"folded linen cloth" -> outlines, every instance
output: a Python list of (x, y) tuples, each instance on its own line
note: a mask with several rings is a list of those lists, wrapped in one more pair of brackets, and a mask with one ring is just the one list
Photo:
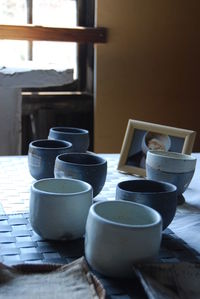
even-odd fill
[(166, 264), (162, 263), (154, 264), (143, 264), (135, 266), (134, 270), (136, 274), (139, 278), (149, 299), (200, 299), (200, 263), (179, 262), (181, 263)]
[(85, 259), (82, 257), (69, 264), (64, 265), (48, 264), (22, 264), (9, 267), (0, 263), (0, 299), (4, 298), (9, 299), (42, 299), (46, 298), (51, 299), (62, 299), (66, 298), (73, 299), (105, 299), (105, 291), (98, 280), (89, 270)]

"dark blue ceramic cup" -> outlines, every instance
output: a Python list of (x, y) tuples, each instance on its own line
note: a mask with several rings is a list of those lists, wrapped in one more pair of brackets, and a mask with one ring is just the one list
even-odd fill
[(88, 150), (89, 144), (89, 134), (88, 130), (83, 129), (79, 128), (69, 127), (52, 127), (54, 128), (50, 128), (49, 133), (48, 139), (55, 139), (68, 141), (72, 143), (72, 151), (75, 152), (85, 152)]
[(78, 179), (84, 181), (88, 183), (92, 186), (93, 190), (93, 195), (94, 197), (98, 195), (102, 189), (105, 183), (107, 172), (107, 161), (103, 158), (95, 154), (85, 153), (65, 153), (67, 154), (62, 154), (57, 157), (55, 162), (54, 173), (55, 178), (69, 178)]
[(71, 151), (72, 146), (73, 145), (69, 142), (58, 140), (39, 139), (41, 140), (37, 140), (33, 141), (29, 144), (28, 159), (28, 165), (31, 176), (37, 180), (45, 178), (53, 178), (54, 176), (54, 166), (56, 157), (60, 154), (65, 153)]
[(176, 212), (177, 202), (177, 187), (174, 185), (169, 183), (158, 181), (149, 180), (142, 179), (134, 180), (123, 181), (119, 183), (116, 188), (116, 200), (123, 200), (130, 201), (146, 205), (154, 209), (161, 214), (163, 223), (163, 230), (168, 227), (168, 226), (172, 221), (174, 217)]

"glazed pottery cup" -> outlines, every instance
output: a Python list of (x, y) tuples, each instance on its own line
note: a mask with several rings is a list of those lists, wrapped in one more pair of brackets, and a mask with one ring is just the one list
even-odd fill
[(71, 151), (72, 146), (73, 145), (69, 142), (58, 140), (39, 139), (41, 140), (32, 141), (29, 145), (28, 156), (28, 164), (30, 173), (32, 177), (38, 180), (38, 179), (54, 177), (54, 168), (55, 160), (57, 155)]
[(68, 141), (72, 143), (72, 151), (75, 152), (85, 152), (88, 150), (89, 144), (89, 134), (88, 130), (83, 129), (79, 128), (69, 127), (52, 127), (54, 128), (50, 128), (49, 133), (48, 139), (55, 139)]
[(161, 214), (163, 222), (163, 230), (168, 227), (168, 226), (172, 221), (174, 217), (176, 212), (177, 202), (177, 190), (176, 186), (165, 182), (161, 182), (149, 180), (139, 179), (137, 180), (131, 180), (123, 181), (118, 184), (116, 188), (116, 200), (124, 200), (138, 203), (143, 204), (150, 207), (154, 209)]
[(165, 181), (174, 184), (177, 188), (177, 195), (180, 196), (187, 188), (191, 181), (194, 174), (195, 169), (196, 165), (196, 158), (190, 155), (179, 153), (174, 152), (154, 151), (148, 151), (146, 161), (146, 173), (148, 179)]
[(146, 206), (131, 202), (113, 200), (115, 201), (101, 201), (94, 204), (90, 208), (86, 224), (85, 247), (85, 255), (88, 262), (93, 269), (104, 275), (111, 277), (127, 277), (133, 275), (133, 264), (144, 260), (153, 258), (158, 254), (160, 246), (162, 231), (162, 220), (160, 214), (156, 211)]
[(50, 178), (36, 181), (31, 187), (30, 204), (30, 222), (35, 232), (42, 237), (46, 239), (57, 240), (71, 240), (80, 238), (84, 236), (86, 222), (89, 209), (92, 203), (92, 187), (85, 182), (72, 179), (60, 179)]
[(55, 163), (54, 172), (54, 176), (57, 178), (73, 178), (85, 181), (91, 185), (93, 189), (93, 195), (94, 197), (98, 195), (102, 189), (105, 183), (107, 172), (107, 161), (103, 158), (95, 154), (85, 153), (68, 153), (57, 156)]

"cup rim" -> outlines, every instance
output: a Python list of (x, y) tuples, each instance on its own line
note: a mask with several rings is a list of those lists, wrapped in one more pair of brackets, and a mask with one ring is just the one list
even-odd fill
[[(105, 223), (111, 226), (116, 227), (120, 227), (124, 229), (132, 229), (141, 230), (151, 228), (161, 224), (161, 228), (162, 226), (162, 220), (161, 216), (157, 211), (152, 208), (149, 207), (142, 204), (137, 203), (128, 201), (120, 200), (105, 200), (103, 201), (97, 202), (92, 205), (89, 212), (90, 213), (95, 217), (102, 223)], [(150, 213), (155, 215), (156, 219), (154, 222), (147, 224), (137, 224), (139, 225), (133, 224), (129, 224), (121, 223), (113, 221), (110, 220), (97, 214), (96, 209), (97, 206), (100, 205), (111, 205), (109, 204), (114, 205), (112, 204), (117, 205), (115, 204), (122, 205), (129, 205), (130, 207), (137, 206), (141, 209), (145, 210), (150, 212)]]
[[(76, 127), (62, 126), (57, 126), (59, 127), (54, 127), (50, 128), (49, 132), (61, 133), (65, 135), (66, 133), (66, 135), (71, 134), (69, 135), (85, 134), (89, 134), (89, 131), (85, 129)], [(67, 130), (71, 130), (72, 131), (67, 131)]]
[[(133, 180), (128, 180), (122, 181), (117, 184), (117, 189), (122, 190), (122, 192), (126, 192), (127, 194), (136, 193), (143, 193), (146, 195), (163, 194), (168, 194), (173, 193), (177, 191), (177, 187), (175, 185), (168, 182), (163, 181), (159, 181), (150, 179), (137, 179)], [(161, 186), (161, 185), (169, 187), (169, 190), (157, 191), (141, 191), (127, 190), (121, 185), (128, 183), (128, 182), (132, 183), (133, 182), (137, 184), (139, 182), (144, 182), (144, 184), (150, 184), (152, 183)]]
[(147, 154), (148, 154), (148, 153), (153, 155), (162, 156), (163, 158), (170, 159), (183, 160), (192, 161), (196, 160), (196, 157), (193, 156), (188, 154), (176, 152), (167, 151), (153, 150), (149, 150)]
[[(52, 150), (70, 148), (72, 147), (72, 143), (68, 141), (55, 139), (36, 139), (38, 140), (34, 140), (30, 142), (29, 147), (30, 149), (30, 147), (38, 149)], [(50, 143), (54, 143), (53, 142), (61, 145), (62, 142), (63, 146), (57, 147), (48, 147), (42, 146), (38, 146), (34, 143), (38, 143), (40, 142), (46, 142), (50, 144)]]
[[(85, 194), (91, 191), (92, 190), (93, 192), (93, 190), (92, 186), (88, 183), (84, 181), (76, 179), (70, 178), (43, 178), (45, 179), (40, 179), (32, 183), (31, 187), (32, 191), (39, 193), (41, 193), (47, 195), (54, 195), (59, 197), (60, 196), (76, 196), (81, 194)], [(84, 190), (77, 192), (58, 192), (48, 191), (37, 188), (37, 185), (48, 180), (49, 182), (57, 180), (55, 181), (75, 182), (85, 186), (85, 190)]]
[[(71, 165), (77, 165), (86, 167), (90, 167), (102, 165), (107, 164), (107, 160), (102, 157), (97, 155), (93, 153), (84, 153), (74, 152), (71, 152), (67, 153), (59, 154), (56, 158), (56, 160), (61, 162), (64, 163)], [(81, 163), (69, 161), (65, 161), (60, 158), (65, 157), (69, 157), (69, 156), (88, 157), (98, 158), (96, 159), (100, 160), (95, 163), (88, 164), (84, 163)]]

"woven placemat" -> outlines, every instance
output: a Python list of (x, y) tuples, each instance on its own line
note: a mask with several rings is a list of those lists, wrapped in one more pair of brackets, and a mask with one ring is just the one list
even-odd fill
[[(67, 242), (64, 241), (60, 242), (44, 240), (33, 231), (29, 221), (29, 216), (26, 212), (21, 214), (0, 215), (0, 262), (9, 265), (14, 265), (24, 263), (52, 263), (65, 264), (71, 262), (84, 255), (84, 241), (83, 239)], [(200, 262), (200, 256), (196, 251), (192, 249), (181, 239), (175, 235), (172, 231), (167, 229), (163, 234), (161, 247), (159, 255), (155, 260), (155, 262), (164, 263), (189, 262)], [(120, 299), (137, 298), (146, 298), (142, 290), (136, 279), (127, 280), (119, 279), (108, 279), (94, 272), (103, 284), (106, 290), (107, 298), (116, 298)]]

